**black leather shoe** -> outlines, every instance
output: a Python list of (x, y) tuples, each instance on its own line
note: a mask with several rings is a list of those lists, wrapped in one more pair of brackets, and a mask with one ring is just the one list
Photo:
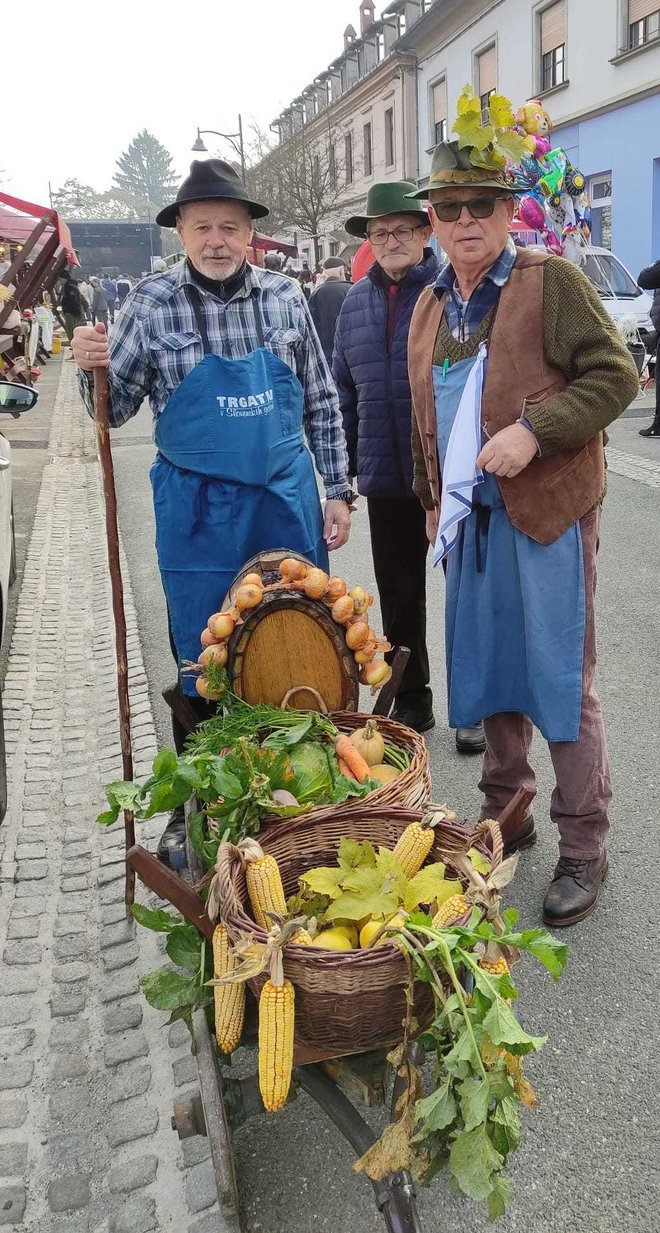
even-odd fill
[(518, 828), (516, 831), (509, 835), (503, 835), (504, 843), (504, 857), (508, 856), (515, 852), (526, 850), (535, 844), (537, 840), (537, 834), (533, 816), (530, 814)]
[(458, 752), (469, 754), (479, 754), (484, 752), (486, 748), (486, 740), (482, 722), (474, 726), (456, 729), (455, 736), (456, 748)]
[(392, 719), (413, 729), (421, 734), (433, 728), (436, 721), (431, 707), (427, 706), (418, 707), (403, 704), (400, 706), (396, 706), (391, 715)]
[(160, 838), (157, 849), (157, 856), (160, 861), (174, 870), (180, 870), (186, 866), (186, 828), (184, 807), (179, 807), (172, 812), (170, 819)]
[(640, 436), (648, 438), (654, 437), (660, 438), (660, 423), (653, 422), (649, 427), (638, 431)]
[(553, 879), (544, 899), (543, 910), (543, 920), (545, 924), (556, 928), (570, 926), (582, 920), (594, 910), (598, 899), (600, 888), (608, 873), (608, 855), (604, 853), (592, 860), (561, 857), (556, 867)]

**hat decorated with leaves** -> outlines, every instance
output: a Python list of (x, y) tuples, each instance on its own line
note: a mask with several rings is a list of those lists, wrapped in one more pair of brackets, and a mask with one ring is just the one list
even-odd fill
[(493, 94), (489, 101), (487, 121), (483, 118), (481, 102), (470, 85), (466, 85), (458, 100), (457, 117), (451, 131), (457, 134), (456, 140), (439, 144), (434, 150), (428, 184), (409, 196), (415, 199), (427, 198), (431, 190), (448, 187), (467, 187), (497, 189), (511, 193), (517, 190), (507, 170), (510, 164), (519, 162), (526, 152), (525, 138), (513, 129), (516, 122), (510, 101), (503, 95)]

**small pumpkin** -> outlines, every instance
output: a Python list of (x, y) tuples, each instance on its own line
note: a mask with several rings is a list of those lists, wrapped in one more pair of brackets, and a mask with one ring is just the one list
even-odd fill
[(374, 719), (369, 719), (364, 727), (353, 732), (350, 737), (350, 741), (359, 751), (369, 767), (382, 765), (385, 751), (385, 744)]

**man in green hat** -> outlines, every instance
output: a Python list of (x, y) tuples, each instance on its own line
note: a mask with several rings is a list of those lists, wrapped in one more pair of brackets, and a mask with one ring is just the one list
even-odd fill
[[(556, 780), (549, 813), (559, 828), (560, 858), (543, 904), (543, 919), (551, 926), (569, 926), (592, 912), (608, 867), (606, 842), (611, 785), (601, 705), (594, 687), (595, 655), (594, 601), (600, 508), (605, 486), (603, 432), (637, 394), (637, 372), (597, 294), (582, 273), (567, 261), (542, 250), (516, 250), (508, 233), (515, 208), (511, 185), (501, 168), (505, 161), (492, 128), (493, 143), (442, 143), (434, 152), (428, 186), (411, 197), (431, 200), (435, 233), (449, 261), (433, 284), (420, 295), (410, 329), (409, 356), (414, 413), (415, 489), (425, 507), (435, 563), (446, 562), (446, 647), (450, 723), (456, 726), (483, 718), (487, 745), (482, 772), (483, 817), (497, 817), (518, 787), (536, 788), (529, 754), (534, 725), (547, 740)], [(504, 832), (506, 853), (528, 847), (537, 839), (532, 814)]]
[[(344, 226), (350, 234), (369, 241), (375, 260), (366, 277), (351, 288), (340, 310), (335, 338), (333, 373), (339, 394), (349, 452), (350, 472), (358, 477), (360, 493), (367, 498), (371, 543), (384, 629), (392, 644), (410, 647), (411, 654), (396, 701), (395, 718), (422, 733), (434, 725), (426, 635), (426, 560), (428, 548), (423, 510), (412, 489), (413, 468), (410, 441), (411, 405), (407, 355), (408, 333), (412, 313), (420, 293), (436, 279), (439, 267), (434, 253), (428, 245), (431, 229), (426, 207), (407, 196), (416, 187), (408, 181), (377, 183), (368, 192), (365, 214), (349, 218)], [(457, 744), (462, 751), (484, 748), (481, 729), (457, 733)]]

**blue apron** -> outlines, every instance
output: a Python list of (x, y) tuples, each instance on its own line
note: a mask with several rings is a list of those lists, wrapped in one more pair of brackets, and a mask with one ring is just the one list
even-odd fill
[[(260, 308), (255, 297), (251, 297), (260, 347), (242, 359), (228, 359), (212, 353), (197, 287), (189, 287), (191, 302), (205, 355), (170, 397), (155, 425), (155, 440), (158, 452), (150, 472), (156, 521), (156, 548), (178, 662), (196, 661), (200, 653), (200, 636), (209, 616), (219, 608), (237, 571), (256, 553), (283, 547), (304, 554), (325, 570), (329, 561), (323, 534), (323, 518), (311, 455), (305, 445), (303, 425), (304, 394), (301, 384), (289, 366), (265, 348)], [(181, 686), (188, 695), (196, 694), (194, 673), (180, 673)]]
[[(547, 741), (577, 741), (580, 725), (585, 614), (583, 555), (579, 524), (574, 524), (551, 545), (540, 545), (514, 527), (509, 519), (495, 475), (483, 472), (483, 481), (474, 487), (471, 513), (460, 523), (456, 542), (446, 558), (446, 598), (445, 623), (449, 725), (454, 728), (472, 726), (490, 715), (511, 711), (528, 715)], [(446, 371), (437, 365), (433, 369), (439, 463), (442, 471), (452, 426), (473, 359), (458, 362)]]

